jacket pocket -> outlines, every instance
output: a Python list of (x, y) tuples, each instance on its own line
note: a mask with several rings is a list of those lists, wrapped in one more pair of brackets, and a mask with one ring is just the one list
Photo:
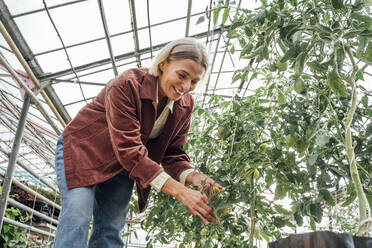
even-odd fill
[(75, 159), (73, 159), (79, 163), (79, 168), (84, 169), (90, 169), (100, 167), (106, 165), (110, 163), (116, 159), (110, 138), (108, 129), (105, 128), (95, 133), (88, 136), (83, 139), (79, 139), (75, 140), (76, 145), (76, 149), (73, 151)]

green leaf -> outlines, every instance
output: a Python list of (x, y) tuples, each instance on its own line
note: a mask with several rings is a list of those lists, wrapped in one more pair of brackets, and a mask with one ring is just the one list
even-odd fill
[(364, 95), (361, 100), (364, 107), (367, 108), (368, 108), (368, 96), (366, 95)]
[(299, 30), (299, 25), (297, 24), (290, 24), (286, 26), (285, 26), (280, 29), (280, 38), (283, 40), (288, 40), (293, 34)]
[(330, 193), (327, 189), (320, 189), (319, 192), (322, 197), (329, 205), (334, 206), (336, 205), (336, 203), (334, 199)]
[(368, 45), (364, 54), (364, 58), (368, 61), (366, 62), (372, 62), (372, 42), (371, 40), (368, 44)]
[(313, 231), (316, 231), (316, 225), (314, 221), (314, 218), (312, 217), (310, 217), (310, 226)]
[(291, 211), (288, 210), (284, 208), (280, 205), (274, 205), (275, 210), (279, 213), (285, 215), (287, 215), (291, 216), (292, 215)]
[(200, 16), (197, 21), (196, 24), (197, 25), (203, 22), (204, 22), (205, 18), (205, 16)]
[(347, 39), (352, 38), (354, 38), (362, 32), (363, 31), (357, 30), (353, 30), (346, 32), (343, 36), (343, 38)]
[(273, 223), (277, 228), (281, 228), (285, 226), (285, 219), (284, 219), (280, 217), (274, 217)]
[(232, 24), (230, 29), (231, 31), (234, 30), (239, 27), (244, 25), (244, 22), (242, 21), (234, 21), (234, 23)]
[(296, 213), (295, 211), (294, 216), (296, 222), (298, 226), (302, 226), (303, 224), (303, 217), (301, 216), (300, 209), (296, 209)]
[(220, 11), (221, 11), (221, 7), (217, 7), (219, 8), (214, 9), (213, 14), (213, 24), (216, 25), (219, 15)]
[(267, 240), (265, 241), (269, 243), (270, 242), (270, 238), (269, 237), (263, 230), (259, 229), (258, 228), (260, 236), (264, 239)]
[(365, 30), (361, 32), (360, 33), (359, 35), (363, 37), (372, 38), (372, 31), (370, 30)]
[(365, 15), (362, 14), (358, 12), (354, 12), (351, 14), (351, 18), (360, 22), (363, 26), (364, 27), (368, 29), (371, 27), (372, 23), (372, 17)]
[(313, 166), (315, 164), (318, 157), (318, 154), (314, 153), (310, 155), (308, 159), (308, 162), (310, 166)]
[(336, 71), (332, 70), (334, 71), (329, 72), (327, 76), (329, 86), (337, 97), (346, 97), (347, 95), (347, 90), (345, 85), (341, 79), (338, 75)]
[(224, 25), (226, 22), (228, 18), (230, 10), (229, 6), (227, 9), (226, 7), (223, 13), (222, 24)]
[(278, 97), (278, 101), (279, 105), (281, 105), (285, 103), (285, 98), (282, 92), (279, 92)]
[(235, 46), (233, 44), (230, 50), (231, 54), (234, 54), (235, 52)]
[(368, 137), (372, 135), (372, 122), (367, 125), (366, 133), (366, 137)]
[(328, 35), (332, 35), (333, 32), (332, 29), (324, 25), (320, 24), (316, 24), (315, 27), (315, 29), (321, 33), (327, 34)]
[(247, 37), (251, 37), (253, 34), (250, 28), (248, 27), (250, 26), (245, 26), (244, 29), (245, 34)]
[(322, 147), (328, 143), (329, 141), (329, 137), (326, 135), (320, 134), (322, 135), (317, 136), (316, 140), (316, 144), (321, 147)]
[(333, 8), (338, 9), (339, 9), (343, 8), (344, 4), (343, 6), (343, 1), (341, 0), (332, 0), (332, 4)]
[(322, 219), (323, 211), (322, 207), (321, 207), (320, 203), (311, 203), (310, 206), (310, 213), (313, 218), (314, 216), (314, 220), (318, 223), (320, 223), (321, 219)]
[(256, 19), (257, 23), (261, 25), (264, 24), (266, 16), (265, 11), (261, 10), (258, 10), (255, 16), (255, 21)]
[(306, 51), (305, 51), (303, 52), (302, 52), (298, 55), (296, 59), (295, 70), (295, 77), (299, 77), (302, 74), (304, 67), (306, 56)]

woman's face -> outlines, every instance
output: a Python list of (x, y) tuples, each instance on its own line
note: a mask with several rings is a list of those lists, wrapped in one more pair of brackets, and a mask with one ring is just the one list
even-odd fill
[(192, 91), (196, 88), (197, 84), (204, 72), (204, 67), (199, 63), (193, 60), (189, 59), (182, 59), (169, 62), (165, 61), (159, 64), (160, 70), (162, 71), (162, 75), (159, 76), (159, 98), (167, 97), (171, 100), (176, 100), (180, 99), (182, 95)]

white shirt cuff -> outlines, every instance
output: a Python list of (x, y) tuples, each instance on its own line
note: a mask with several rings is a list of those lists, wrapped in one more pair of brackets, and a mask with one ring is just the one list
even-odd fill
[(171, 176), (167, 174), (167, 173), (163, 171), (164, 172), (162, 172), (149, 184), (159, 192), (161, 191), (161, 189), (165, 183), (170, 177)]
[(184, 171), (180, 174), (179, 179), (180, 183), (184, 185), (185, 185), (187, 176), (191, 173), (195, 171), (194, 169), (188, 169)]

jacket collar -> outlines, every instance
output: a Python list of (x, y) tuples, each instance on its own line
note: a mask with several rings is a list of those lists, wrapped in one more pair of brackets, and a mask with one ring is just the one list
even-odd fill
[[(140, 88), (140, 92), (139, 92), (141, 99), (147, 99), (156, 102), (157, 98), (157, 91), (158, 77), (156, 77), (145, 71), (142, 81), (142, 87)], [(184, 107), (188, 107), (190, 106), (190, 102), (185, 100), (185, 96), (183, 96), (178, 100), (174, 102), (174, 105), (179, 105)]]

